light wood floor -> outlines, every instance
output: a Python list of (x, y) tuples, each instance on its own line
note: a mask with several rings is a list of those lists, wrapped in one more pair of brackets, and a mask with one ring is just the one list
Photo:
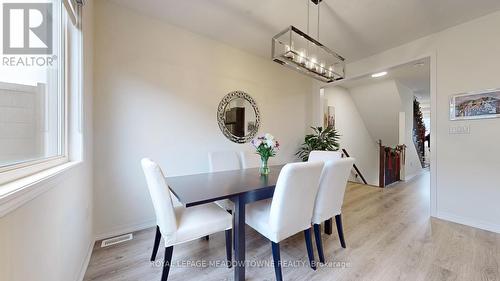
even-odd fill
[[(323, 235), (326, 259), (332, 264), (313, 272), (307, 265), (283, 270), (285, 280), (421, 280), (500, 280), (499, 268), (500, 260), (500, 235), (461, 225), (429, 218), (429, 175), (424, 174), (406, 183), (400, 183), (386, 189), (350, 183), (346, 193), (343, 210), (344, 229), (346, 237), (347, 249), (341, 249), (335, 230), (332, 236)], [(149, 229), (135, 233), (135, 239), (129, 242), (102, 249), (97, 242), (84, 280), (160, 280), (161, 267), (156, 267), (149, 262), (155, 229)], [(203, 260), (225, 260), (224, 233), (212, 235), (210, 241), (198, 240), (174, 248), (173, 262), (185, 262), (184, 266), (171, 268), (169, 280), (233, 280), (233, 270), (222, 267), (185, 267), (188, 262)], [(271, 248), (269, 242), (247, 226), (247, 260), (271, 262)], [(281, 251), (282, 259), (286, 261), (308, 261), (302, 233), (283, 241)], [(274, 280), (274, 269), (261, 265), (247, 268), (247, 280)], [(156, 259), (161, 261), (164, 255), (161, 248)]]

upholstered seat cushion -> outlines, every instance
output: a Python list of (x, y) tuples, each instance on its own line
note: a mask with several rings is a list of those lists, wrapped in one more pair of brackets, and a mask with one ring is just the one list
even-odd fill
[(173, 194), (170, 190), (170, 194), (172, 201), (173, 207), (182, 207), (183, 205), (175, 195), (176, 194)]
[(271, 228), (269, 222), (272, 199), (263, 200), (259, 201), (246, 205), (246, 210), (245, 219), (247, 224), (272, 241), (276, 240), (276, 233), (271, 233)]
[(270, 214), (272, 199), (268, 199), (259, 201), (246, 205), (246, 216), (245, 214), (246, 223), (254, 229), (270, 240), (277, 243), (284, 239), (293, 235), (301, 231), (291, 228), (283, 228), (279, 232), (274, 230), (275, 228), (270, 225)]
[(162, 235), (165, 240), (165, 245), (166, 247), (190, 241), (218, 232), (224, 231), (232, 228), (232, 216), (215, 204), (211, 203), (198, 206), (186, 208), (184, 207), (175, 207), (175, 213), (177, 224), (177, 231), (172, 234), (166, 234), (162, 233)]

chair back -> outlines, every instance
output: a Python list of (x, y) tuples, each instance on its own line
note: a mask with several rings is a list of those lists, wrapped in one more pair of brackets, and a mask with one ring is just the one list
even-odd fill
[(260, 164), (261, 160), (259, 155), (254, 152), (241, 151), (240, 153), (241, 163), (242, 169), (256, 168), (260, 167)]
[(241, 166), (238, 154), (236, 151), (219, 151), (215, 152), (211, 152), (208, 154), (209, 166), (209, 172), (220, 172), (225, 171), (236, 170), (241, 169)]
[(159, 227), (162, 235), (168, 236), (174, 234), (177, 230), (177, 223), (174, 209), (168, 185), (167, 185), (165, 177), (161, 169), (158, 164), (147, 158), (143, 158), (141, 163), (146, 179), (147, 184), (152, 201), (156, 216), (157, 224)]
[(332, 160), (341, 159), (342, 154), (338, 151), (311, 151), (309, 155), (308, 161), (328, 161)]
[(341, 214), (341, 209), (348, 179), (355, 160), (354, 158), (349, 157), (334, 160), (326, 161), (322, 173), (318, 192), (316, 198), (312, 223), (318, 224), (336, 215)]
[(307, 229), (311, 227), (311, 219), (314, 207), (314, 203), (319, 186), (320, 175), (324, 164), (321, 162), (305, 162), (303, 163), (291, 163), (284, 166), (281, 171), (276, 185), (274, 194), (271, 205), (269, 223), (271, 231), (275, 233), (278, 240), (273, 242), (278, 242), (300, 231)]

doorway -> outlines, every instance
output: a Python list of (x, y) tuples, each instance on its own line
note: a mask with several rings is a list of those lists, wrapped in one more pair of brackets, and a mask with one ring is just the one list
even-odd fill
[(343, 136), (342, 146), (348, 147), (348, 151), (356, 158), (362, 172), (368, 176), (370, 184), (386, 187), (397, 181), (409, 181), (413, 178), (425, 173), (430, 173), (432, 154), (431, 139), (433, 127), (431, 120), (431, 106), (434, 93), (432, 77), (433, 67), (432, 68), (433, 56), (428, 56), (379, 71), (347, 79), (323, 88), (322, 102), (325, 108), (330, 108), (329, 112), (335, 112), (334, 120), (339, 131)]

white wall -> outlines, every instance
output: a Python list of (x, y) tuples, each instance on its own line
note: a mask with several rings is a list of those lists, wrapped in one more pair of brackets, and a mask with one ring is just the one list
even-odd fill
[(94, 123), (95, 133), (95, 180), (96, 230), (99, 237), (108, 236), (124, 231), (150, 226), (154, 221), (154, 213), (140, 165), (141, 157), (150, 157), (159, 162), (168, 175), (204, 172), (208, 170), (207, 152), (218, 150), (253, 150), (249, 144), (235, 144), (225, 138), (218, 127), (216, 117), (217, 107), (222, 97), (233, 90), (242, 90), (250, 94), (256, 101), (260, 109), (262, 123), (259, 133), (269, 132), (275, 135), (282, 144), (276, 162), (295, 160), (294, 155), (311, 123), (311, 81), (307, 77), (286, 69), (268, 59), (261, 58), (135, 12), (109, 1), (98, 1), (96, 5), (96, 28), (95, 93)]
[(324, 97), (328, 105), (335, 106), (336, 128), (341, 135), (340, 142), (341, 148), (345, 148), (351, 156), (356, 158), (356, 164), (369, 184), (378, 186), (379, 158), (379, 154), (378, 145), (369, 133), (361, 116), (348, 90), (341, 87), (332, 87), (324, 89), (325, 96)]
[(394, 80), (384, 80), (356, 87), (349, 88), (349, 91), (363, 119), (370, 134), (375, 141), (382, 140), (383, 146), (396, 146), (399, 142), (399, 114), (401, 107), (401, 101)]
[(49, 190), (33, 200), (4, 216), (0, 218), (0, 276), (0, 280), (17, 281), (35, 280), (44, 281), (65, 281), (78, 280), (81, 271), (85, 269), (87, 256), (93, 243), (92, 220), (92, 193), (91, 180), (89, 174), (90, 168), (88, 164), (82, 164), (57, 176), (57, 178), (41, 184), (37, 184), (37, 188), (46, 188), (45, 184)]
[(357, 154), (356, 158), (361, 162), (356, 164), (363, 167), (362, 173), (369, 175), (367, 180), (370, 184), (378, 185), (379, 170), (379, 149), (377, 143), (380, 138), (384, 145), (393, 147), (399, 144), (406, 144), (407, 148), (406, 153), (405, 169), (402, 171), (403, 179), (408, 180), (420, 172), (421, 168), (418, 156), (412, 139), (413, 117), (413, 92), (408, 88), (394, 80), (384, 80), (360, 86), (352, 87), (346, 89), (339, 86), (325, 88), (325, 97), (328, 101), (328, 105), (334, 105), (336, 109), (336, 119), (343, 118), (342, 128), (342, 145)]
[[(500, 210), (498, 202), (500, 195), (500, 166), (498, 144), (500, 140), (500, 119), (465, 121), (450, 121), (448, 112), (450, 95), (475, 90), (500, 87), (498, 66), (500, 62), (500, 39), (499, 35), (500, 11), (489, 15), (420, 39), (362, 60), (349, 64), (347, 68), (350, 77), (366, 74), (427, 56), (432, 54), (431, 68), (432, 116), (431, 152), (435, 158), (431, 160), (432, 180), (436, 189), (431, 189), (433, 212), (438, 217), (494, 231), (500, 232)], [(450, 135), (448, 131), (451, 126), (470, 125), (470, 135)]]
[(11, 212), (0, 218), (0, 281), (25, 281), (29, 280), (46, 281), (63, 281), (80, 280), (83, 275), (93, 242), (92, 185), (92, 125), (92, 118), (91, 114), (92, 106), (92, 80), (90, 79), (92, 71), (92, 1), (88, 1), (84, 12), (85, 48), (85, 59), (86, 67), (85, 72), (84, 121), (86, 125), (83, 129), (85, 140), (84, 153), (84, 161), (80, 164), (47, 181), (36, 184), (36, 188), (48, 189), (47, 191)]

